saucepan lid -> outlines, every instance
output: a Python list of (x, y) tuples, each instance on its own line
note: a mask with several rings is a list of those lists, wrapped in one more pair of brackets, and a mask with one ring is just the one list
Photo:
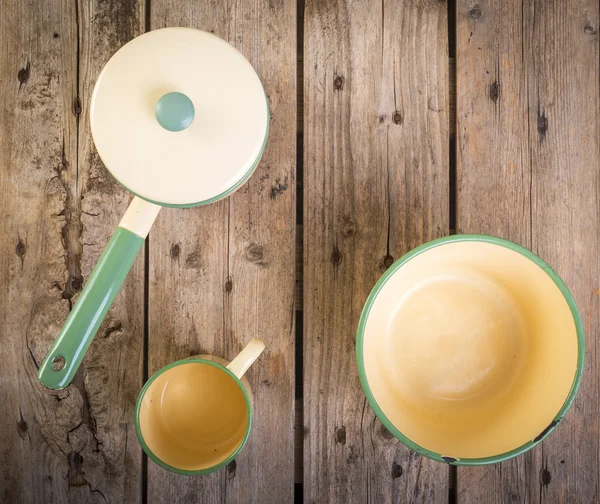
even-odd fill
[(91, 131), (98, 152), (106, 167), (121, 184), (140, 197), (165, 206), (186, 207), (210, 203), (226, 196), (239, 187), (250, 175), (260, 160), (268, 135), (269, 116), (267, 99), (259, 78), (250, 63), (232, 46), (212, 34), (194, 29), (177, 27), (152, 31), (136, 38), (121, 48), (108, 62), (98, 78), (91, 101)]

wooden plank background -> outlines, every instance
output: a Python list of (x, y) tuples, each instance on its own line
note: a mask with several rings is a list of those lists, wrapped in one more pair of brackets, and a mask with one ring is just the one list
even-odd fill
[(30, 2), (3, 2), (0, 9), (1, 72), (0, 85), (1, 107), (0, 134), (1, 262), (0, 270), (3, 298), (0, 304), (3, 355), (0, 420), (3, 441), (0, 445), (0, 502), (134, 502), (141, 489), (140, 467), (141, 453), (133, 427), (133, 405), (142, 382), (143, 312), (143, 257), (138, 259), (70, 388), (57, 392), (44, 389), (37, 381), (36, 371), (65, 319), (70, 308), (128, 203), (129, 195), (106, 173), (91, 145), (87, 107), (93, 84), (104, 62), (121, 45), (143, 30), (143, 10), (120, 8), (120, 2), (85, 3), (61, 2), (48, 3)]
[[(210, 1), (174, 0), (0, 1), (0, 346), (4, 354), (0, 373), (0, 503), (289, 502), (575, 503), (600, 501), (597, 340), (600, 326), (600, 79), (599, 4), (594, 0), (568, 2), (431, 0), (304, 0)], [(580, 393), (565, 420), (547, 440), (527, 454), (497, 466), (452, 470), (411, 453), (385, 430), (367, 405), (356, 375), (354, 339), (360, 310), (372, 286), (392, 261), (420, 243), (455, 231), (486, 232), (522, 243), (553, 265), (571, 288), (583, 316), (587, 340), (587, 362)], [(257, 69), (269, 97), (273, 119), (265, 157), (250, 182), (230, 198), (202, 209), (163, 210), (147, 242), (72, 385), (62, 392), (49, 391), (37, 384), (36, 371), (131, 198), (104, 169), (91, 140), (88, 117), (91, 91), (101, 67), (120, 46), (145, 31), (175, 24), (212, 31), (239, 48)], [(255, 394), (256, 413), (250, 442), (232, 465), (208, 477), (178, 477), (159, 468), (143, 456), (133, 429), (133, 407), (146, 377), (175, 359), (206, 352), (232, 358), (253, 335), (265, 340), (268, 350), (247, 374)]]
[(539, 2), (531, 1), (505, 3), (458, 1), (457, 6), (457, 43), (458, 193), (457, 229), (459, 233), (472, 232), (489, 233), (513, 240), (529, 248), (556, 269), (571, 290), (581, 312), (587, 341), (586, 369), (577, 399), (561, 425), (540, 445), (521, 457), (492, 467), (458, 469), (458, 502), (471, 503), (543, 502), (552, 503), (598, 502), (600, 476), (598, 466), (599, 441), (598, 398), (599, 377), (597, 364), (600, 321), (600, 266), (598, 255), (600, 236), (600, 77), (599, 73), (598, 2), (586, 0), (567, 2)]
[(356, 329), (363, 303), (378, 278), (392, 262), (417, 244), (449, 233), (449, 171), (447, 8), (442, 2), (386, 1), (306, 1), (305, 17), (304, 78), (304, 402), (305, 431), (304, 450), (304, 498), (307, 503), (445, 502), (448, 495), (448, 468), (411, 453), (386, 430), (368, 406), (357, 378), (355, 350)]
[[(266, 3), (249, 7), (243, 2), (201, 4), (154, 2), (152, 12), (144, 2), (113, 2), (55, 2), (40, 12), (36, 3), (3, 4), (0, 19), (2, 54), (2, 90), (1, 158), (2, 208), (9, 218), (2, 220), (2, 284), (8, 293), (1, 304), (2, 334), (8, 366), (2, 368), (1, 426), (10, 434), (8, 443), (2, 443), (1, 502), (161, 502), (176, 494), (179, 501), (291, 501), (293, 493), (295, 164), (296, 72), (295, 3)], [(93, 146), (87, 121), (89, 97), (101, 67), (120, 46), (149, 28), (186, 24), (213, 31), (239, 48), (257, 68), (269, 96), (272, 115), (268, 148), (252, 181), (230, 199), (207, 208), (182, 211), (165, 210), (149, 240), (148, 368), (150, 372), (175, 359), (209, 351), (232, 358), (254, 335), (262, 338), (268, 346), (262, 361), (249, 372), (256, 403), (264, 412), (255, 416), (252, 437), (262, 441), (250, 443), (236, 462), (210, 478), (177, 478), (151, 464), (147, 490), (143, 486), (145, 464), (133, 428), (133, 408), (144, 377), (144, 257), (142, 253), (100, 331), (73, 385), (62, 392), (50, 392), (39, 385), (34, 374), (131, 197), (105, 170)]]
[(260, 76), (269, 99), (271, 120), (268, 144), (261, 163), (248, 183), (228, 199), (207, 207), (184, 210), (164, 209), (150, 235), (149, 336), (149, 374), (170, 362), (194, 354), (208, 353), (233, 358), (253, 336), (261, 338), (266, 344), (265, 354), (247, 373), (254, 395), (255, 413), (249, 444), (226, 469), (205, 477), (182, 478), (148, 463), (148, 502), (286, 502), (293, 500), (294, 353), (295, 323), (295, 181), (296, 73), (295, 2), (187, 2), (184, 9), (180, 1), (153, 0), (151, 6), (150, 29), (168, 26), (190, 26), (210, 31), (233, 44), (248, 58)]

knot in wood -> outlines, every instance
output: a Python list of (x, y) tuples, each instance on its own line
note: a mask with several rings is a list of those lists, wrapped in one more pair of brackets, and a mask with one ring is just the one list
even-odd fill
[(335, 246), (331, 256), (331, 260), (334, 266), (337, 267), (341, 264), (342, 260), (342, 255), (340, 251), (337, 246)]
[(26, 252), (26, 248), (24, 243), (19, 239), (18, 243), (16, 247), (16, 254), (20, 257), (22, 258), (25, 254)]
[(540, 479), (542, 486), (548, 486), (551, 481), (551, 475), (550, 471), (546, 468), (542, 468), (540, 475)]
[(482, 14), (482, 11), (480, 6), (475, 6), (469, 11), (469, 15), (472, 19), (476, 19), (474, 20), (481, 18)]
[(495, 103), (497, 102), (499, 98), (500, 88), (499, 84), (496, 80), (491, 84), (490, 89), (490, 99)]

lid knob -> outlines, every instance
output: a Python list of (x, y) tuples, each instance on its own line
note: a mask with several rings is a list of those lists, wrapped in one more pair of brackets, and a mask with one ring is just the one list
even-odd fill
[(169, 131), (176, 132), (186, 129), (192, 122), (194, 118), (195, 112), (194, 106), (189, 97), (182, 93), (176, 92), (171, 92), (162, 96), (158, 101), (155, 108), (155, 113), (158, 123), (165, 129)]

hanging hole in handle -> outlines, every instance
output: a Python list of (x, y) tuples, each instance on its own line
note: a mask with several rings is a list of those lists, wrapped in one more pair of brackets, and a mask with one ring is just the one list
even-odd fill
[(65, 365), (65, 361), (64, 357), (60, 356), (57, 356), (53, 358), (52, 363), (52, 369), (55, 371), (61, 371), (64, 367)]

